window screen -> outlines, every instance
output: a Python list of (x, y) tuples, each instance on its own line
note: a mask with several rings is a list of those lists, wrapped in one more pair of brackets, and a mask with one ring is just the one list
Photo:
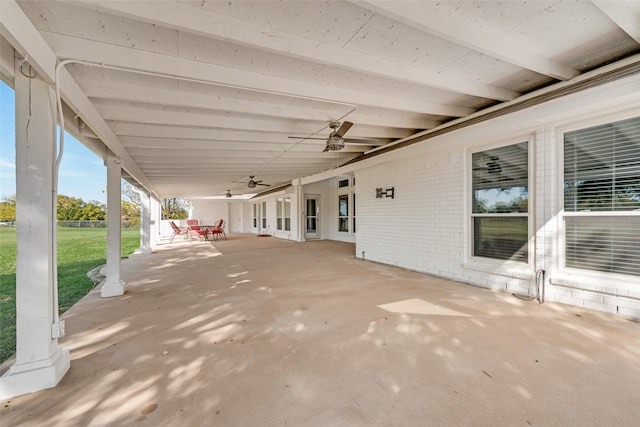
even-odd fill
[(528, 238), (529, 234), (528, 219), (528, 142), (524, 142), (472, 154), (472, 220), (473, 240), (472, 255), (497, 259), (528, 262)]

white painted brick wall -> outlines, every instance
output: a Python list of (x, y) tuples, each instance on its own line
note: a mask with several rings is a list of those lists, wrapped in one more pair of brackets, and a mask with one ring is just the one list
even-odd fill
[[(365, 251), (367, 259), (400, 266), (418, 271), (426, 272), (466, 282), (470, 282), (470, 275), (460, 266), (464, 252), (463, 240), (466, 221), (464, 215), (464, 181), (453, 179), (464, 174), (463, 153), (443, 153), (437, 157), (413, 159), (362, 171), (356, 173), (358, 222), (357, 253)], [(395, 198), (375, 199), (375, 189), (395, 187)]]
[[(536, 246), (533, 255), (535, 268), (529, 265), (531, 279), (509, 277), (509, 272), (493, 273), (489, 270), (482, 271), (472, 268), (466, 262), (470, 237), (469, 233), (468, 200), (471, 191), (465, 187), (469, 177), (465, 151), (452, 143), (448, 149), (426, 150), (423, 154), (356, 171), (357, 193), (358, 231), (356, 238), (356, 256), (361, 257), (364, 250), (366, 259), (401, 267), (483, 287), (530, 295), (535, 292), (534, 269), (546, 269), (546, 300), (640, 319), (640, 280), (630, 288), (615, 283), (597, 284), (577, 278), (572, 282), (573, 290), (563, 286), (552, 286), (551, 279), (563, 268), (557, 249), (561, 242), (558, 216), (562, 208), (562, 192), (561, 159), (558, 154), (562, 138), (555, 126), (536, 127), (512, 140), (513, 144), (530, 138), (530, 155), (534, 157), (533, 184), (529, 194)], [(375, 199), (376, 188), (385, 188), (395, 187), (395, 199), (387, 198)], [(492, 141), (477, 141), (484, 145)]]
[(640, 319), (640, 310), (636, 310), (622, 307), (620, 307), (618, 311), (618, 314), (623, 316), (628, 317), (635, 319)]
[(193, 199), (192, 202), (192, 218), (200, 220), (200, 224), (207, 225), (212, 225), (219, 219), (224, 219), (225, 227), (228, 231), (229, 219), (229, 201), (211, 200)]
[(592, 301), (588, 299), (583, 299), (583, 307), (589, 309), (604, 312), (611, 314), (618, 314), (618, 311), (616, 307), (603, 303), (595, 301)]

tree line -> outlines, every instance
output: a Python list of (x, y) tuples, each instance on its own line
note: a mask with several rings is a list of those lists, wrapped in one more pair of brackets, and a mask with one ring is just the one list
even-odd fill
[[(59, 194), (57, 198), (57, 220), (61, 221), (92, 220), (107, 220), (107, 209), (106, 204), (96, 201), (85, 202), (83, 199)], [(121, 221), (134, 225), (140, 223), (141, 200), (139, 195), (130, 184), (123, 181), (121, 207)], [(188, 215), (184, 199), (176, 198), (163, 199), (162, 206), (162, 219), (186, 219)], [(16, 195), (4, 196), (0, 202), (0, 222), (13, 222), (16, 218)]]
[[(86, 202), (82, 199), (61, 194), (57, 196), (57, 220), (61, 221), (80, 220), (106, 220), (107, 216), (106, 211), (106, 205), (97, 201), (92, 201)], [(0, 222), (11, 222), (16, 220), (16, 195), (2, 197), (0, 204)], [(121, 200), (121, 212), (122, 220), (131, 223), (139, 223), (140, 219), (140, 207), (133, 202), (125, 200)]]

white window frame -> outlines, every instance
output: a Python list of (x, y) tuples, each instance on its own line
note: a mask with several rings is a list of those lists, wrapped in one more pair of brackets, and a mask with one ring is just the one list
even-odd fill
[(350, 230), (352, 234), (355, 234), (357, 229), (356, 226), (356, 195), (355, 190), (351, 192), (351, 201), (352, 205), (351, 210)]
[(277, 230), (282, 231), (291, 231), (291, 196), (281, 196), (283, 197), (278, 197), (276, 201), (277, 205)]
[(258, 229), (258, 221), (259, 217), (258, 210), (258, 203), (255, 203), (251, 206), (253, 206), (253, 210), (252, 227), (254, 229)]
[[(466, 257), (463, 267), (523, 278), (530, 278), (535, 264), (535, 189), (535, 137), (529, 134), (518, 137), (514, 137), (494, 143), (476, 147), (467, 150), (465, 170), (468, 175), (466, 189), (467, 222)], [(473, 154), (479, 152), (518, 144), (527, 142), (528, 168), (528, 206), (527, 213), (509, 214), (473, 214)], [(528, 226), (527, 261), (522, 261), (498, 259), (473, 255), (475, 239), (474, 234), (474, 217), (497, 217), (497, 215), (508, 217), (527, 217)]]
[[(338, 200), (338, 233), (349, 233), (351, 229), (350, 224), (349, 225), (351, 216), (349, 215), (350, 207), (350, 194), (351, 193), (347, 192), (337, 194)], [(340, 202), (343, 197), (347, 203), (347, 211), (346, 215), (340, 215)], [(346, 230), (341, 230), (340, 227), (341, 221), (346, 221)]]
[(279, 196), (276, 200), (276, 221), (277, 225), (276, 228), (278, 231), (282, 231), (284, 227), (283, 228), (284, 218), (283, 212), (284, 210), (284, 198)]
[[(337, 228), (337, 233), (344, 236), (348, 235), (350, 236), (355, 235), (354, 227), (355, 215), (355, 177), (338, 177), (336, 183), (336, 193), (337, 203), (336, 208)], [(340, 197), (346, 197), (347, 203), (347, 215), (340, 215)], [(340, 224), (341, 220), (346, 220), (347, 230), (342, 232), (340, 229)], [(345, 183), (348, 185), (340, 186), (341, 183)]]
[(291, 196), (285, 196), (283, 200), (284, 205), (283, 208), (283, 215), (284, 231), (291, 231), (291, 208), (292, 200)]
[[(573, 123), (569, 125), (557, 128), (556, 136), (558, 159), (557, 171), (558, 171), (557, 201), (559, 208), (557, 219), (558, 238), (556, 248), (560, 273), (553, 281), (569, 285), (582, 278), (590, 283), (597, 283), (601, 285), (612, 285), (627, 284), (633, 287), (637, 286), (639, 276), (599, 271), (566, 266), (566, 217), (591, 217), (640, 216), (640, 211), (606, 211), (584, 212), (565, 212), (564, 187), (564, 162), (565, 158), (564, 145), (564, 137), (566, 133), (579, 130), (633, 118), (640, 117), (640, 111), (633, 110), (622, 114), (612, 114)], [(582, 288), (582, 286), (574, 286), (570, 287)]]

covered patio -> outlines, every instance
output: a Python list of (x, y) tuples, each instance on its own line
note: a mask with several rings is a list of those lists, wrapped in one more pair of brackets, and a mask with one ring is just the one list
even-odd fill
[(295, 242), (236, 233), (228, 241), (164, 243), (153, 248), (152, 254), (137, 254), (122, 262), (122, 276), (128, 289), (124, 296), (102, 299), (97, 288), (64, 315), (68, 326), (60, 345), (71, 350), (71, 368), (57, 387), (3, 401), (0, 413), (1, 425), (94, 426), (118, 425), (191, 426), (218, 425), (295, 425), (300, 426), (369, 425), (635, 425), (640, 415), (640, 365), (640, 337), (637, 322), (566, 305), (522, 301), (508, 293), (491, 291), (354, 257), (354, 244), (334, 241)]

